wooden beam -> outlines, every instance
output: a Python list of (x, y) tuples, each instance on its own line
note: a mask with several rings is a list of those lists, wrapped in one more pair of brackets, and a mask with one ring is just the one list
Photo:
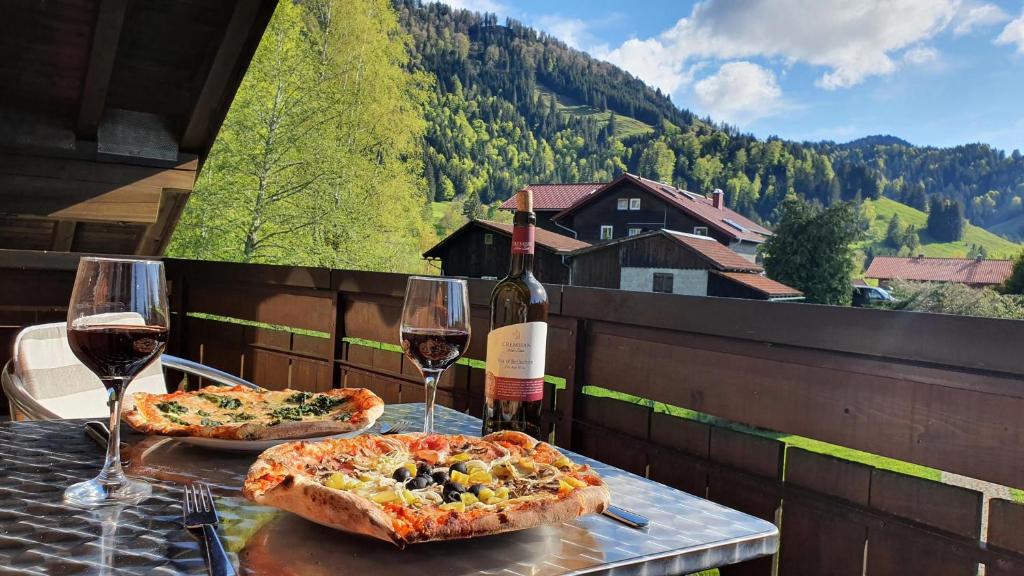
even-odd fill
[(237, 0), (235, 8), (202, 88), (196, 101), (180, 142), (179, 149), (190, 152), (198, 152), (212, 140), (213, 127), (218, 107), (222, 105), (226, 108), (225, 93), (234, 74), (253, 27), (262, 8), (266, 3), (259, 0)]
[(127, 10), (128, 0), (101, 0), (91, 45), (89, 63), (83, 86), (79, 112), (76, 125), (76, 133), (79, 139), (95, 140), (98, 126), (101, 120), (116, 56), (125, 14)]
[(70, 253), (77, 225), (76, 221), (63, 220), (55, 222), (53, 237), (51, 244), (51, 251), (69, 252)]
[(145, 231), (141, 234), (135, 251), (136, 255), (157, 256), (162, 255), (178, 220), (184, 208), (191, 190), (185, 189), (178, 189), (164, 188), (161, 194), (156, 222), (146, 227)]

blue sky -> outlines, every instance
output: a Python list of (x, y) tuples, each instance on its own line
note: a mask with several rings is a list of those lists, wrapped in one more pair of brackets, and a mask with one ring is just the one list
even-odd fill
[(671, 95), (677, 105), (760, 136), (777, 135), (788, 139), (845, 141), (869, 134), (893, 134), (919, 145), (949, 146), (980, 141), (1008, 151), (1024, 148), (1024, 0), (705, 0), (701, 1), (637, 0), (625, 3), (606, 0), (446, 0), (450, 5), (512, 17), (555, 35), (575, 47), (620, 66)]

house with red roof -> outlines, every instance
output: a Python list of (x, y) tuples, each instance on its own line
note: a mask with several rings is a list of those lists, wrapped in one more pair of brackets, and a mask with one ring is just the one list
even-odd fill
[(626, 173), (593, 191), (581, 196), (571, 205), (551, 217), (552, 223), (570, 230), (577, 239), (592, 243), (637, 235), (654, 230), (669, 229), (712, 238), (753, 262), (758, 248), (772, 234), (770, 230), (725, 206), (723, 193), (717, 190), (708, 196), (679, 189), (669, 185)]
[[(572, 231), (558, 226), (552, 221), (552, 217), (573, 205), (583, 198), (605, 185), (607, 183), (577, 183), (573, 184), (532, 184), (526, 187), (532, 191), (533, 203), (533, 208), (537, 218), (537, 227), (565, 235), (572, 235)], [(515, 211), (515, 193), (501, 205), (499, 209), (511, 211)]]
[(618, 238), (573, 251), (571, 281), (573, 285), (702, 296), (714, 296), (764, 300), (801, 299), (804, 295), (798, 290), (767, 278), (762, 267), (708, 236), (663, 229)]
[(876, 256), (864, 274), (865, 278), (878, 280), (883, 286), (894, 280), (900, 280), (926, 282), (947, 282), (960, 283), (975, 287), (983, 287), (1001, 285), (1012, 275), (1013, 260), (994, 260), (955, 258), (930, 258), (922, 256), (909, 257)]
[[(488, 220), (473, 220), (464, 225), (424, 253), (424, 258), (437, 264), (442, 275), (476, 278), (502, 278), (508, 273), (511, 257), (512, 225)], [(542, 282), (557, 284), (570, 284), (570, 268), (567, 260), (573, 251), (590, 246), (590, 244), (573, 238), (538, 228), (535, 232), (534, 274)]]

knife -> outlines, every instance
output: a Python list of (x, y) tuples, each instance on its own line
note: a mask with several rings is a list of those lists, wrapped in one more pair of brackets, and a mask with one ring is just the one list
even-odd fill
[(610, 505), (607, 509), (602, 512), (602, 514), (633, 528), (643, 528), (647, 527), (649, 523), (649, 519), (639, 514), (614, 505)]

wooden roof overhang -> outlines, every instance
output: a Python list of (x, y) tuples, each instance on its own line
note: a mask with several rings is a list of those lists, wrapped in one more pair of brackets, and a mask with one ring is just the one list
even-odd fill
[(0, 127), (0, 248), (153, 255), (162, 253), (192, 189), (198, 173), (278, 0), (7, 0), (0, 4)]

